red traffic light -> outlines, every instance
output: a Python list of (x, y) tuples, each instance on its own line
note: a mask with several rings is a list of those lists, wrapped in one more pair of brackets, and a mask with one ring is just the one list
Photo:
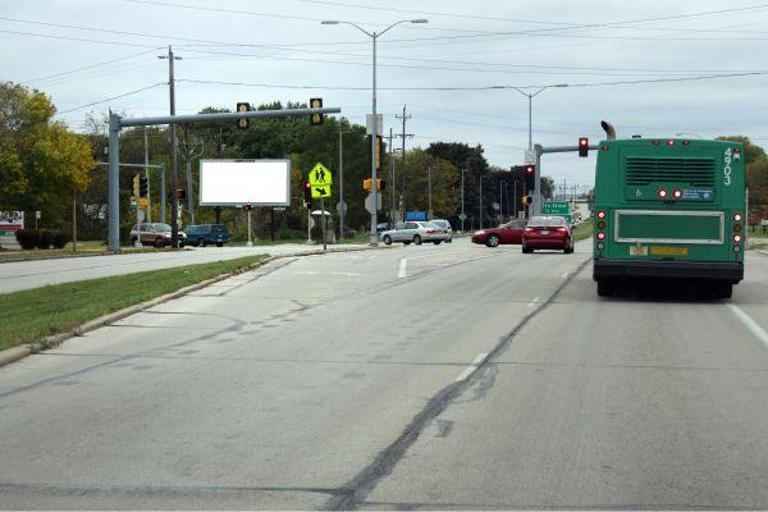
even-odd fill
[(525, 167), (525, 171), (526, 175), (530, 175), (531, 176), (535, 174), (535, 165), (526, 165)]
[(588, 156), (589, 146), (589, 142), (587, 137), (580, 137), (578, 143), (579, 156), (582, 157), (586, 157)]

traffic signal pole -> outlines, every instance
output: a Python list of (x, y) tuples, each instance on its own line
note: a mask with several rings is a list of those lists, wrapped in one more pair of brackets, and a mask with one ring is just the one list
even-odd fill
[(120, 131), (124, 128), (138, 126), (161, 125), (171, 125), (200, 122), (223, 121), (231, 121), (243, 118), (275, 118), (309, 116), (313, 114), (331, 114), (340, 113), (341, 109), (337, 107), (332, 108), (268, 110), (258, 111), (202, 114), (173, 116), (164, 116), (141, 118), (123, 118), (114, 112), (110, 112), (109, 123), (109, 139), (108, 206), (109, 219), (108, 224), (108, 242), (109, 250), (116, 252), (120, 250), (120, 240), (119, 227), (120, 223), (119, 198), (119, 151), (120, 147), (119, 140)]
[[(578, 152), (584, 149), (578, 145), (572, 146), (562, 146), (544, 147), (537, 144), (534, 146), (535, 158), (535, 179), (534, 188), (533, 207), (531, 215), (540, 215), (542, 206), (541, 193), (541, 155), (549, 153)], [(587, 145), (588, 150), (595, 150), (599, 149), (599, 145)]]

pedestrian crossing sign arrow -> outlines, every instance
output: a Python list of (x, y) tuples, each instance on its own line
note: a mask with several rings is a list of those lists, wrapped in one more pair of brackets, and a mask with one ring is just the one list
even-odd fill
[(331, 197), (331, 185), (313, 185), (312, 188), (311, 195), (312, 199), (318, 199), (327, 198)]
[(332, 183), (332, 174), (330, 170), (321, 163), (319, 161), (312, 169), (309, 173), (308, 180), (314, 189), (315, 186), (326, 186), (330, 187)]

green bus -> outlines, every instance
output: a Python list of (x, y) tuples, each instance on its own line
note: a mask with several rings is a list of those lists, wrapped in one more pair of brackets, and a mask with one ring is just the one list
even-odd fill
[(745, 160), (742, 144), (737, 142), (673, 138), (669, 139), (651, 138), (616, 139), (613, 127), (603, 122), (608, 137), (598, 145), (594, 198), (594, 254), (593, 278), (597, 283), (598, 296), (613, 295), (626, 281), (636, 279), (691, 280), (703, 285), (718, 298), (731, 298), (732, 286), (743, 279), (744, 246), (746, 213)]

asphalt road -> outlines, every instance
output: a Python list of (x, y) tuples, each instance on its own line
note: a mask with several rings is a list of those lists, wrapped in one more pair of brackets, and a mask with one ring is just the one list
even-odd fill
[(638, 293), (603, 300), (595, 295), (588, 252), (521, 254), (518, 247), (493, 250), (458, 241), (451, 245), (412, 247), (282, 260), (133, 316), (52, 350), (0, 369), (0, 508), (149, 509), (658, 508), (768, 508), (768, 256), (748, 254), (747, 281), (736, 288), (733, 301), (696, 301), (677, 289), (665, 295)]
[[(16, 262), (0, 263), (0, 293), (6, 293), (49, 285), (174, 267), (232, 259), (253, 255), (268, 254), (275, 256), (294, 255), (321, 250), (322, 246), (299, 244), (276, 244), (278, 245), (243, 247), (221, 247), (192, 248), (176, 252), (165, 252), (62, 258)], [(365, 247), (365, 245), (344, 244), (329, 247), (329, 251), (342, 250), (354, 247)]]

